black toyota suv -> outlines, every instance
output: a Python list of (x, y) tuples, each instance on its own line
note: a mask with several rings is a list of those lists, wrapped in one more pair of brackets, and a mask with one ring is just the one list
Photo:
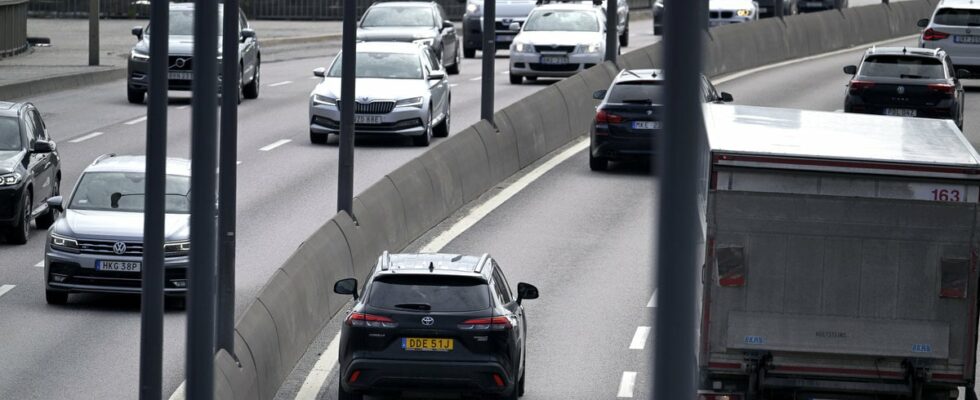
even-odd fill
[(873, 47), (865, 52), (860, 66), (849, 65), (843, 68), (844, 73), (852, 76), (845, 93), (844, 111), (850, 113), (861, 113), (908, 117), (952, 119), (962, 130), (964, 114), (965, 90), (959, 78), (970, 76), (970, 71), (955, 69), (948, 54), (944, 50), (898, 47)]
[(36, 107), (29, 103), (18, 103), (0, 102), (0, 228), (8, 243), (23, 244), (28, 241), (31, 221), (34, 220), (39, 229), (48, 229), (57, 218), (57, 211), (48, 207), (46, 201), (49, 197), (58, 196), (61, 176), (60, 159), (54, 142), (49, 138), (46, 127)]
[(427, 395), (445, 394), (495, 396), (506, 399), (516, 399), (524, 393), (527, 327), (521, 301), (538, 298), (538, 290), (530, 284), (518, 283), (516, 295), (512, 292), (497, 262), (486, 254), (480, 257), (449, 254), (390, 254), (384, 252), (359, 296), (356, 279), (350, 278), (335, 282), (335, 293), (353, 295), (356, 301), (347, 315), (342, 329), (339, 356), (339, 400), (361, 399), (365, 394), (397, 395), (403, 393)]

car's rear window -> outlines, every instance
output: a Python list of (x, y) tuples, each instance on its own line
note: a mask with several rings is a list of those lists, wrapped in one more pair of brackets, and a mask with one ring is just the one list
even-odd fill
[(402, 275), (400, 276), (385, 276), (377, 278), (372, 284), (368, 295), (367, 304), (373, 307), (389, 309), (423, 310), (437, 312), (462, 312), (483, 310), (490, 307), (489, 287), (484, 281), (472, 278), (423, 275)]
[(936, 13), (933, 20), (933, 23), (942, 25), (963, 26), (980, 26), (980, 10), (952, 8), (941, 8)]
[(633, 81), (615, 84), (608, 95), (608, 102), (613, 103), (659, 104), (662, 104), (663, 94), (663, 90), (662, 81)]
[(866, 58), (860, 70), (860, 75), (871, 77), (905, 78), (914, 79), (945, 79), (944, 66), (940, 60), (932, 57), (924, 57), (900, 55), (877, 55)]

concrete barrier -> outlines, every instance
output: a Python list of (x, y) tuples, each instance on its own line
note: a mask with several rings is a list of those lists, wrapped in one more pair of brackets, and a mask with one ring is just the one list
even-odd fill
[(518, 155), (516, 138), (512, 130), (498, 129), (485, 120), (482, 120), (473, 126), (483, 142), (487, 153), (488, 162), (490, 169), (490, 177), (492, 182), (500, 182), (517, 172), (520, 168), (520, 163)]
[[(278, 333), (272, 316), (261, 300), (257, 299), (246, 310), (236, 324), (236, 329), (251, 353), (255, 369), (257, 394), (260, 399), (272, 399), (292, 366), (284, 367), (281, 360)], [(220, 364), (227, 364), (227, 360), (216, 360), (216, 364), (223, 372), (231, 369), (226, 367)], [(239, 379), (229, 378), (229, 382), (242, 381)]]
[(428, 172), (423, 164), (418, 159), (414, 159), (390, 173), (388, 177), (398, 191), (404, 210), (408, 235), (414, 237), (427, 230), (432, 226), (451, 214), (443, 200), (436, 195)]

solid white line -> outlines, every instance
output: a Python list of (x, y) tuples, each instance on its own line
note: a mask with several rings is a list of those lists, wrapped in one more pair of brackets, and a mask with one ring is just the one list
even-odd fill
[(16, 286), (14, 285), (3, 285), (1, 286), (0, 287), (0, 296), (2, 296), (11, 290)]
[(482, 79), (482, 77), (477, 77), (469, 79), (471, 81), (478, 81)]
[(286, 85), (293, 83), (292, 81), (282, 81), (284, 82), (280, 82), (267, 85), (270, 87), (274, 87)]
[(309, 79), (313, 80), (322, 79), (322, 78), (315, 76), (310, 77)]
[(657, 289), (655, 289), (649, 301), (646, 306), (646, 307), (650, 308), (654, 308), (657, 307)]
[(509, 75), (509, 71), (501, 71), (500, 74), (503, 75)]
[(319, 360), (315, 364), (300, 389), (295, 398), (297, 400), (314, 400), (319, 393), (321, 388), (325, 385), (327, 379), (331, 372), (337, 364), (339, 351), (340, 332), (338, 331)]
[(620, 398), (632, 398), (634, 389), (636, 376), (636, 372), (628, 371), (624, 371), (621, 380), (617, 397)]
[(288, 143), (291, 142), (291, 139), (282, 139), (259, 149), (261, 151), (269, 151)]
[(41, 260), (41, 261), (34, 265), (34, 267), (43, 268), (45, 264), (44, 260)]
[(126, 125), (133, 125), (146, 121), (148, 117), (146, 116), (145, 116), (123, 123)]
[(639, 326), (636, 331), (632, 340), (629, 347), (632, 350), (640, 350), (644, 349), (647, 340), (651, 330), (651, 327), (645, 326)]
[(186, 380), (184, 380), (175, 391), (169, 398), (169, 400), (185, 400), (185, 388)]
[(70, 140), (69, 139), (69, 143), (78, 143), (103, 135), (103, 132), (94, 132), (89, 134)]
[(465, 216), (448, 229), (440, 234), (419, 251), (423, 253), (437, 252), (454, 239), (473, 226), (498, 207), (546, 173), (555, 167), (588, 147), (589, 142), (587, 137), (583, 137), (576, 143), (549, 160), (534, 169), (478, 206), (474, 208)]

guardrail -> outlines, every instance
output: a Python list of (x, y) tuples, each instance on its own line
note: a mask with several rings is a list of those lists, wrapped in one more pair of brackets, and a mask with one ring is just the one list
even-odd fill
[[(333, 294), (332, 287), (337, 279), (354, 276), (362, 279), (369, 274), (382, 250), (399, 250), (496, 184), (565, 144), (583, 135), (595, 111), (592, 91), (607, 88), (620, 68), (648, 68), (661, 64), (661, 45), (655, 44), (621, 56), (620, 66), (608, 62), (545, 88), (495, 113), (496, 130), (486, 120), (466, 128), (384, 177), (355, 198), (353, 210), (358, 219), (357, 225), (347, 213), (339, 213), (324, 224), (289, 257), (237, 321), (235, 346), (240, 366), (223, 350), (216, 355), (216, 397), (220, 399), (272, 399), (287, 376), (326, 323), (346, 304), (350, 297)], [(916, 19), (930, 15), (934, 2), (921, 0), (788, 17), (715, 28), (706, 34), (706, 75), (715, 76), (778, 62), (855, 46), (917, 32)]]
[(27, 34), (26, 26), (27, 22), (27, 18), (28, 0), (0, 0), (0, 58), (20, 53), (28, 49)]

